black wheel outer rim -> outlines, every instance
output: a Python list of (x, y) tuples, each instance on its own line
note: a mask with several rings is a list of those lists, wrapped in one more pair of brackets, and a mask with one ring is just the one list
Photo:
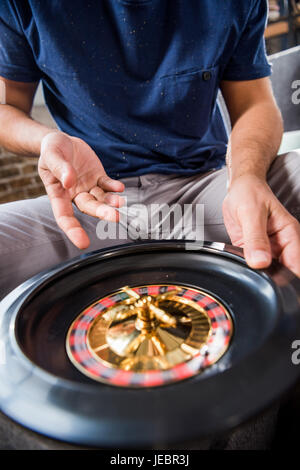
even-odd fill
[[(300, 368), (293, 364), (291, 359), (293, 341), (300, 338), (300, 280), (275, 261), (270, 268), (260, 272), (270, 283), (278, 296), (279, 312), (275, 327), (260, 348), (252, 353), (247, 359), (220, 373), (209, 376), (201, 382), (195, 382), (193, 378), (171, 386), (132, 391), (124, 395), (124, 390), (109, 386), (99, 392), (99, 385), (82, 384), (56, 377), (36, 366), (21, 352), (14, 335), (14, 323), (20, 307), (53, 279), (71, 272), (85, 265), (114, 257), (153, 251), (185, 251), (185, 241), (143, 242), (102, 250), (84, 255), (42, 273), (25, 282), (6, 297), (0, 304), (0, 339), (6, 360), (0, 366), (0, 404), (2, 412), (25, 427), (52, 438), (76, 444), (100, 447), (149, 448), (164, 444), (169, 445), (204, 439), (224, 433), (266, 409), (294, 384), (300, 376)], [(241, 250), (224, 244), (205, 243), (198, 248), (199, 253), (211, 253), (245, 265)], [(99, 403), (99, 414), (95, 415), (89, 404), (97, 399)], [(124, 403), (125, 395), (130, 404)]]

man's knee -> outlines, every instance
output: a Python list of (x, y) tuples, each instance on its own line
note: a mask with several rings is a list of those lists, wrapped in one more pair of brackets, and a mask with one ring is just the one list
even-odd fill
[(58, 240), (62, 238), (59, 232), (53, 224), (53, 217), (52, 212), (46, 197), (42, 197), (36, 199), (22, 200), (0, 205), (0, 253), (16, 250), (16, 249), (29, 247), (50, 240)]
[(286, 153), (278, 155), (274, 161), (275, 166), (277, 161), (279, 165), (283, 165), (287, 167), (288, 171), (290, 171), (292, 174), (300, 169), (300, 148), (298, 148)]
[(0, 281), (0, 299), (14, 288), (20, 283), (53, 264), (60, 262), (62, 257), (68, 256), (61, 235), (53, 225), (53, 219), (47, 198), (43, 197), (30, 200), (22, 200), (0, 205), (0, 252), (1, 258)]
[(287, 153), (279, 155), (276, 157), (268, 173), (268, 182), (271, 188), (280, 201), (290, 213), (300, 220), (300, 148)]

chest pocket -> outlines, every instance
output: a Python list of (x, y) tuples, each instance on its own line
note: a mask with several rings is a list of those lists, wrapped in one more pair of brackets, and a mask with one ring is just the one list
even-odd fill
[(172, 131), (180, 135), (195, 138), (201, 138), (206, 131), (210, 121), (213, 108), (217, 93), (218, 80), (217, 67), (213, 68), (200, 70), (163, 77), (161, 80), (164, 90), (162, 95), (161, 108), (162, 115), (166, 114), (167, 121), (166, 124)]
[(191, 140), (200, 139), (206, 132), (210, 123), (213, 109), (217, 95), (218, 85), (218, 67), (196, 70), (164, 76), (150, 85), (139, 98), (134, 100), (135, 108), (132, 112), (138, 120), (157, 128), (163, 137), (162, 143), (160, 147), (169, 153), (172, 148), (176, 147), (176, 153), (184, 148), (191, 143)]

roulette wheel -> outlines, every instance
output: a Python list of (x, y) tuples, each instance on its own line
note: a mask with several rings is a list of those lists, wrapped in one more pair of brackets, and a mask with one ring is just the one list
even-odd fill
[(141, 242), (92, 252), (46, 271), (25, 282), (6, 297), (0, 304), (0, 406), (3, 414), (29, 432), (71, 445), (102, 448), (156, 448), (206, 440), (213, 436), (221, 436), (267, 409), (297, 382), (300, 370), (292, 361), (292, 344), (300, 335), (300, 280), (275, 261), (267, 270), (255, 271), (246, 265), (240, 249), (218, 243), (193, 244), (180, 241)]

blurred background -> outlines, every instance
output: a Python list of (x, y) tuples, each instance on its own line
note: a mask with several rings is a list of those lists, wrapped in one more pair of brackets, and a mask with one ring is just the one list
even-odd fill
[[(300, 84), (300, 46), (296, 48), (300, 43), (300, 0), (269, 0), (269, 11), (268, 22), (265, 33), (267, 52), (274, 67), (272, 82), (276, 97), (284, 115), (286, 136), (282, 146), (282, 150), (289, 150), (296, 146), (300, 146), (300, 119), (298, 120), (300, 109), (300, 104), (291, 103), (291, 84), (298, 79)], [(0, 203), (40, 196), (45, 192), (37, 171), (37, 160), (11, 154), (0, 147)], [(41, 86), (39, 86), (35, 99), (32, 114), (33, 118), (51, 127), (56, 127), (45, 105)]]
[(269, 11), (268, 24), (265, 33), (267, 51), (268, 55), (290, 48), (299, 44), (300, 42), (300, 0), (269, 0)]

